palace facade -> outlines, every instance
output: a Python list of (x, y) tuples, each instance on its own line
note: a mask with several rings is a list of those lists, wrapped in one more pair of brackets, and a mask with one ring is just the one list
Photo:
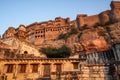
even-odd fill
[(56, 58), (58, 59), (53, 58), (55, 59), (0, 59), (0, 76), (1, 80), (113, 80), (112, 76), (109, 73), (109, 65), (100, 64), (94, 65), (92, 65), (86, 64), (86, 60), (84, 59), (62, 59)]

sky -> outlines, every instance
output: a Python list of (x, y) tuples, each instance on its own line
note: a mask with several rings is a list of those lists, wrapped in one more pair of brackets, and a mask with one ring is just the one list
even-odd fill
[(24, 24), (26, 26), (35, 22), (41, 22), (50, 20), (54, 20), (57, 17), (61, 17), (65, 18), (70, 17), (71, 21), (72, 20), (76, 19), (77, 14), (82, 14), (93, 15), (98, 14), (103, 11), (108, 10), (110, 10), (110, 4), (112, 0), (0, 0), (0, 35), (2, 35), (8, 28), (9, 27), (13, 27), (17, 28), (20, 24)]

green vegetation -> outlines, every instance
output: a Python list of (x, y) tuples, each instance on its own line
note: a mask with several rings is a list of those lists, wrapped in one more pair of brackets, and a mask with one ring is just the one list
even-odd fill
[(68, 33), (63, 33), (65, 34), (61, 33), (58, 37), (58, 39), (66, 39), (70, 36), (74, 34), (77, 34), (78, 33), (78, 29), (73, 27), (72, 27)]
[(67, 39), (68, 38), (68, 34), (65, 34), (61, 33), (58, 37), (58, 39)]
[(90, 29), (89, 28), (87, 24), (83, 24), (85, 25), (81, 26), (80, 30)]
[(60, 48), (53, 48), (49, 47), (45, 48), (41, 48), (40, 51), (41, 52), (45, 54), (47, 54), (45, 55), (49, 58), (66, 58), (70, 56), (71, 52), (70, 48), (69, 48), (65, 45), (64, 45)]
[(81, 31), (78, 35), (78, 37), (79, 39), (82, 35)]
[(73, 27), (69, 30), (71, 31), (68, 33), (69, 35), (76, 34), (78, 33), (78, 29)]
[(98, 23), (94, 23), (96, 24), (92, 27), (96, 28), (101, 25)]

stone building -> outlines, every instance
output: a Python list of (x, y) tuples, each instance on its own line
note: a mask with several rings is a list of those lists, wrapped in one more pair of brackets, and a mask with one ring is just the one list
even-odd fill
[(94, 64), (92, 65), (99, 64), (109, 64), (109, 68), (111, 72), (111, 74), (114, 78), (114, 80), (119, 80), (120, 78), (120, 72), (119, 74), (120, 68), (120, 43), (117, 43), (113, 45), (111, 49), (105, 51), (90, 53), (86, 54), (86, 53), (80, 55), (81, 60), (82, 58), (86, 59), (88, 65), (89, 64)]
[(119, 52), (120, 46), (119, 48), (120, 45), (118, 44), (117, 44), (113, 45), (113, 47), (111, 49), (99, 52), (87, 53), (88, 54), (85, 53), (80, 56), (82, 58), (86, 58), (87, 59), (87, 63), (90, 64), (108, 64), (112, 61), (119, 61), (120, 55), (119, 53), (120, 51)]
[(1, 78), (0, 80), (13, 80), (11, 79), (18, 80), (94, 80), (113, 80), (112, 76), (108, 74), (109, 72), (109, 67), (108, 65), (100, 64), (94, 65), (90, 65), (86, 64), (86, 63), (85, 59), (73, 59), (75, 58), (69, 59), (62, 59), (57, 58), (59, 59), (0, 59), (0, 78)]

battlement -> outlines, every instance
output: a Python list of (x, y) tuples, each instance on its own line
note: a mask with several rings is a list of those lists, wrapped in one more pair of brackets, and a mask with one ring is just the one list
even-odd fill
[(120, 9), (120, 1), (112, 1), (110, 5), (111, 7), (111, 9), (118, 9), (116, 8)]

